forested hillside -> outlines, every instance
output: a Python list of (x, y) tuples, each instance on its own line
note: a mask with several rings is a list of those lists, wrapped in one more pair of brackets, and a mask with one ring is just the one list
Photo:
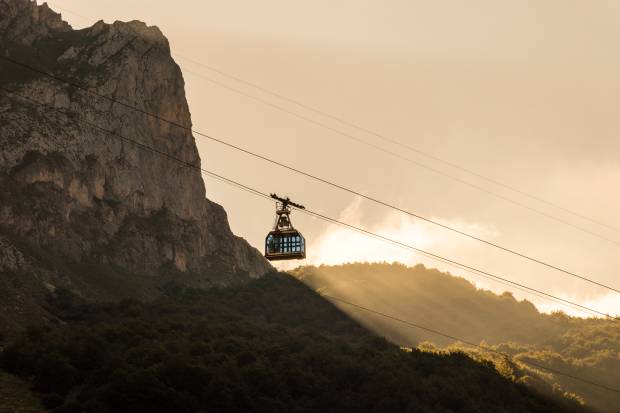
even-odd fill
[(461, 352), (405, 351), (378, 336), (374, 336), (302, 284), (286, 275), (272, 275), (243, 286), (201, 291), (170, 284), (163, 288), (163, 296), (150, 304), (127, 300), (117, 304), (85, 304), (67, 290), (60, 290), (49, 300), (49, 308), (63, 324), (31, 328), (20, 338), (8, 345), (1, 358), (2, 368), (29, 381), (48, 408), (56, 412), (199, 412), (203, 411), (308, 412), (555, 412), (584, 411), (584, 407), (548, 387), (543, 394), (519, 382), (524, 373), (514, 366), (513, 377), (499, 374), (492, 363), (476, 361)]
[[(466, 280), (419, 265), (411, 268), (398, 264), (351, 264), (339, 266), (304, 267), (294, 271), (294, 275), (312, 288), (452, 335), (474, 343), (483, 343), (513, 356), (517, 360), (527, 360), (571, 374), (614, 387), (620, 383), (620, 324), (607, 320), (574, 318), (561, 313), (541, 314), (529, 301), (517, 301), (509, 292), (499, 295), (479, 289)], [(374, 331), (403, 346), (414, 346), (426, 341), (441, 347), (455, 344), (452, 340), (423, 331), (414, 329), (385, 318), (343, 306), (348, 313)], [(620, 403), (620, 394), (604, 390), (563, 376), (542, 374), (547, 381), (581, 397), (589, 404), (608, 412), (616, 412)], [(495, 358), (487, 354), (479, 354), (487, 358)]]

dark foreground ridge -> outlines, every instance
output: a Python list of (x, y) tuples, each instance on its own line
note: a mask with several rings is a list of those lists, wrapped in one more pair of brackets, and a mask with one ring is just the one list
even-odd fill
[(12, 373), (32, 380), (33, 388), (41, 395), (47, 407), (57, 412), (195, 412), (203, 411), (290, 412), (557, 412), (584, 411), (583, 407), (566, 400), (551, 400), (499, 374), (492, 363), (475, 361), (463, 353), (432, 353), (416, 350), (404, 351), (382, 338), (372, 335), (302, 284), (286, 275), (266, 276), (243, 287), (201, 291), (170, 284), (163, 288), (165, 295), (151, 303), (127, 301), (117, 304), (83, 304), (67, 291), (58, 291), (49, 308), (66, 324), (54, 327), (32, 328), (2, 354), (2, 367)]

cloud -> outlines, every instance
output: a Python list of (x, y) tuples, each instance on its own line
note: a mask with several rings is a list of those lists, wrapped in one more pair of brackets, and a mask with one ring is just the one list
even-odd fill
[[(608, 293), (580, 303), (582, 305), (596, 310), (603, 313), (616, 317), (620, 316), (619, 310), (620, 308), (620, 295), (616, 293)], [(547, 301), (544, 301), (536, 304), (540, 312), (550, 313), (559, 310), (573, 316), (582, 317), (588, 316), (585, 312), (577, 309), (573, 309)], [(561, 298), (573, 301), (575, 301), (575, 297), (565, 296), (561, 296)], [(592, 314), (592, 316), (600, 317), (600, 314)]]
[[(440, 267), (439, 263), (411, 250), (391, 244), (382, 240), (370, 237), (350, 229), (333, 225), (317, 237), (310, 241), (307, 249), (308, 253), (305, 265), (334, 265), (352, 262), (399, 262), (409, 265), (422, 263), (435, 267)], [(397, 241), (424, 250), (432, 251), (437, 247), (450, 250), (464, 247), (471, 242), (431, 224), (398, 212), (390, 212), (383, 215), (381, 219), (369, 225), (364, 223), (366, 217), (362, 204), (362, 199), (358, 197), (340, 213), (339, 220)], [(431, 218), (434, 220), (479, 237), (494, 238), (499, 235), (496, 231), (479, 223), (469, 223), (459, 220), (448, 220), (437, 218)], [(290, 268), (297, 263), (284, 263), (279, 266), (283, 269)]]
[[(540, 311), (549, 313), (554, 311), (561, 310), (571, 315), (584, 317), (589, 315), (582, 311), (549, 301), (502, 283), (467, 272), (412, 251), (360, 233), (347, 228), (331, 225), (318, 236), (310, 240), (307, 249), (307, 258), (302, 265), (336, 265), (354, 262), (397, 262), (412, 266), (421, 263), (428, 267), (435, 268), (466, 278), (479, 288), (486, 289), (500, 294), (506, 291), (512, 292), (517, 299), (526, 299), (534, 303)], [(417, 248), (459, 260), (466, 264), (471, 264), (473, 258), (481, 259), (484, 265), (476, 264), (483, 268), (499, 264), (503, 268), (507, 265), (506, 256), (495, 255), (475, 241), (421, 220), (396, 212), (389, 212), (382, 215), (380, 219), (369, 224), (369, 215), (364, 208), (363, 199), (357, 198), (341, 212), (338, 219), (347, 223)], [(582, 301), (576, 295), (553, 291), (556, 296), (608, 313), (616, 313), (620, 305), (620, 296), (616, 294), (602, 295), (594, 295)], [(482, 223), (433, 217), (432, 220), (486, 240), (497, 240), (501, 235), (499, 231)], [(278, 267), (283, 270), (289, 270), (300, 265), (300, 261), (277, 263)], [(516, 275), (520, 271), (510, 271)]]

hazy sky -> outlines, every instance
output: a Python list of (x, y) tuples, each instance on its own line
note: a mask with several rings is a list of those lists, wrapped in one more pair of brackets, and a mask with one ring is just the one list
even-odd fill
[[(160, 27), (170, 41), (175, 58), (183, 69), (194, 128), (410, 210), (619, 288), (620, 230), (609, 229), (389, 143), (222, 75), (226, 73), (359, 125), (428, 153), (620, 229), (620, 4), (616, 1), (507, 1), (323, 1), (254, 1), (55, 0), (48, 2), (76, 28), (91, 24), (96, 20), (141, 20)], [(204, 167), (267, 192), (286, 194), (309, 208), (564, 297), (620, 314), (620, 294), (606, 295), (606, 291), (351, 196), (197, 137)], [(506, 287), (415, 256), (409, 252), (296, 213), (292, 220), (309, 242), (308, 263), (334, 263), (356, 260), (422, 262), (466, 276), (478, 285), (502, 292)], [(273, 222), (273, 204), (226, 185), (206, 179), (208, 197), (226, 206), (233, 230), (262, 250), (263, 238)], [(382, 152), (280, 110), (274, 105), (344, 132), (398, 155)], [(419, 163), (554, 217), (544, 216), (419, 166)], [(562, 220), (608, 239), (597, 237), (556, 221)], [(550, 303), (519, 293), (549, 310)], [(196, 64), (192, 60), (219, 69), (219, 73)], [(231, 88), (271, 104), (234, 92)]]

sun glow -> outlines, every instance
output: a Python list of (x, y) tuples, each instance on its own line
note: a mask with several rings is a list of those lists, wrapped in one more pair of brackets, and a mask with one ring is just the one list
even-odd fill
[[(541, 312), (549, 313), (560, 310), (573, 316), (588, 317), (588, 313), (554, 302), (550, 302), (532, 294), (475, 274), (469, 273), (406, 248), (341, 227), (335, 225), (327, 227), (318, 237), (311, 239), (307, 249), (307, 258), (303, 261), (285, 261), (276, 263), (277, 268), (284, 271), (291, 270), (301, 265), (337, 265), (358, 262), (378, 263), (387, 262), (396, 262), (411, 266), (420, 264), (466, 278), (478, 288), (489, 290), (497, 294), (509, 291), (518, 299), (526, 299), (534, 303)], [(439, 251), (447, 257), (464, 256), (473, 256), (483, 260), (482, 269), (496, 261), (503, 263), (502, 258), (498, 260), (487, 253), (481, 254), (477, 243), (469, 239), (461, 237), (430, 224), (397, 212), (387, 212), (381, 220), (368, 224), (364, 224), (366, 218), (362, 200), (357, 198), (338, 216), (339, 220), (363, 229), (414, 247), (434, 253)], [(580, 302), (589, 307), (611, 314), (615, 314), (615, 309), (620, 308), (620, 298), (613, 294), (595, 296), (585, 299), (575, 294), (570, 294), (553, 291), (557, 295), (571, 301)], [(433, 217), (434, 221), (440, 222), (467, 233), (488, 240), (498, 239), (500, 234), (497, 230), (481, 224)]]
[[(439, 263), (409, 249), (353, 231), (349, 228), (334, 226), (330, 226), (327, 230), (309, 243), (307, 255), (304, 265), (335, 265), (353, 262), (398, 262), (408, 265), (423, 263), (427, 265), (437, 267)], [(455, 248), (463, 245), (468, 241), (462, 241), (430, 224), (397, 212), (390, 212), (384, 215), (382, 220), (369, 225), (363, 223), (364, 214), (361, 198), (356, 198), (337, 218), (342, 221), (385, 237), (423, 250), (433, 250), (433, 247), (440, 245), (444, 247)], [(478, 224), (471, 224), (460, 221), (449, 221), (433, 217), (433, 220), (440, 221), (458, 229), (478, 236), (493, 237), (497, 236), (497, 232)], [(279, 268), (284, 270), (296, 267), (299, 263), (292, 262), (279, 263)]]

